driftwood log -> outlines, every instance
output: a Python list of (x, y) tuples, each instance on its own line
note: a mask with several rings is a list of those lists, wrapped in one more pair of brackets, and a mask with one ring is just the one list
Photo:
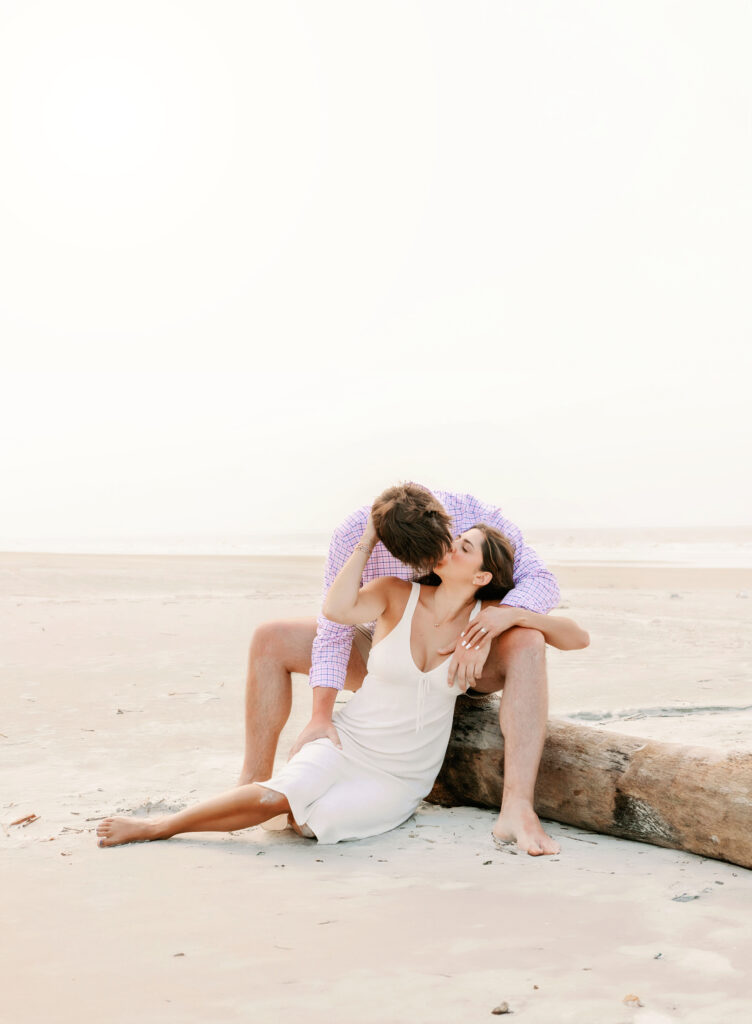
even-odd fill
[[(536, 789), (536, 811), (542, 818), (583, 827), (589, 830), (698, 854), (752, 868), (752, 752), (729, 752), (646, 739), (553, 719), (549, 723)], [(504, 745), (499, 726), (497, 696), (480, 700), (458, 699), (450, 742), (442, 770), (428, 799), (443, 806), (472, 805), (499, 809), (502, 791)]]

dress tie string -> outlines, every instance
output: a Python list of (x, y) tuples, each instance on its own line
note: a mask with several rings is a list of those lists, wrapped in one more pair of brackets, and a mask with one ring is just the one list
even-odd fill
[(425, 702), (430, 689), (430, 676), (422, 673), (418, 683), (417, 696), (416, 723), (416, 733), (422, 731), (424, 724), (424, 716)]

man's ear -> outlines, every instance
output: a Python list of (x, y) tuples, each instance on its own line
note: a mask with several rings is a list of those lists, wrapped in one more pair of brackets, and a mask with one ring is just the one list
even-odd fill
[(479, 588), (487, 586), (493, 579), (492, 573), (486, 571), (477, 573), (473, 581), (474, 585)]

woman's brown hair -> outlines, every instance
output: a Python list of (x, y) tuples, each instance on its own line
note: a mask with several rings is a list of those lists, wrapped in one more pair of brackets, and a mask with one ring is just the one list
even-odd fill
[(492, 573), (492, 580), (476, 592), (476, 598), (483, 600), (501, 600), (515, 586), (513, 577), (514, 565), (514, 546), (510, 540), (497, 529), (487, 524), (479, 523), (472, 528), (481, 531), (484, 537), (481, 547), (483, 560), (482, 571)]
[[(476, 599), (501, 601), (514, 586), (513, 572), (514, 568), (514, 547), (511, 541), (497, 529), (487, 524), (479, 523), (470, 528), (479, 530), (483, 535), (481, 546), (482, 561), (481, 570), (493, 574), (490, 582), (476, 591)], [(441, 581), (434, 571), (417, 581), (424, 584), (438, 586)]]

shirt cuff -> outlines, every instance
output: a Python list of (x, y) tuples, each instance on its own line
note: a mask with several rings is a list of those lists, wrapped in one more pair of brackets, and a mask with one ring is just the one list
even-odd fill
[(314, 687), (325, 687), (340, 690), (344, 689), (344, 680), (340, 680), (327, 676), (320, 678), (315, 674), (312, 671), (309, 676), (309, 686)]

